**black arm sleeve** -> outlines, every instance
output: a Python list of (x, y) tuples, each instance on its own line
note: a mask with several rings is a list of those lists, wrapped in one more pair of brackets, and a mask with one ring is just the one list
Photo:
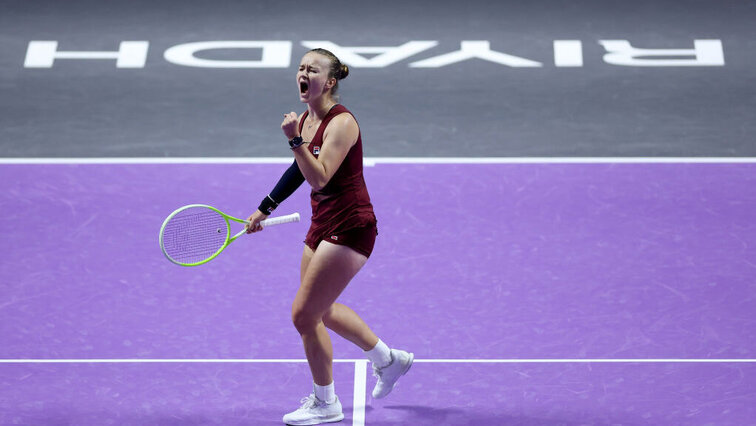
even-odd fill
[(292, 194), (301, 186), (305, 179), (300, 170), (296, 161), (293, 162), (293, 163), (284, 173), (269, 195), (264, 198), (258, 209), (265, 214), (270, 214), (275, 208)]

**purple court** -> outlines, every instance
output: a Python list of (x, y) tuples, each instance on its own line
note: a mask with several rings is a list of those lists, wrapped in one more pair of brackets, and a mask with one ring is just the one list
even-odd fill
[[(386, 400), (371, 400), (374, 381), (359, 349), (333, 334), (336, 390), (344, 406), (345, 425), (414, 425), (753, 424), (756, 420), (756, 190), (756, 163), (390, 164), (379, 163), (364, 170), (378, 220), (379, 234), (373, 257), (342, 295), (388, 345), (413, 351), (418, 361)], [(209, 425), (274, 425), (310, 391), (311, 381), (298, 335), (290, 322), (290, 306), (298, 284), (299, 262), (310, 213), (308, 188), (300, 188), (276, 213), (302, 212), (303, 221), (241, 238), (203, 267), (183, 268), (166, 261), (157, 244), (162, 220), (177, 207), (192, 203), (208, 203), (234, 216), (246, 218), (285, 168), (285, 164), (5, 164), (0, 166), (2, 223), (0, 289), (0, 424), (34, 425)]]

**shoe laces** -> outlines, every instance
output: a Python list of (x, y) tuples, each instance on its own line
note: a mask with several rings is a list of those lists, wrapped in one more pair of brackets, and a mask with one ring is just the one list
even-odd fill
[(374, 365), (372, 368), (373, 368), (373, 377), (380, 379), (381, 379), (382, 375), (382, 369)]
[(300, 409), (308, 409), (316, 407), (319, 405), (325, 404), (316, 398), (315, 394), (310, 394), (310, 395), (300, 400), (301, 405)]
[(374, 364), (372, 365), (373, 371), (373, 376), (379, 379), (383, 378), (382, 377), (383, 370), (388, 367), (392, 365), (395, 361), (393, 354), (391, 354), (391, 358), (390, 363), (383, 367), (378, 367)]

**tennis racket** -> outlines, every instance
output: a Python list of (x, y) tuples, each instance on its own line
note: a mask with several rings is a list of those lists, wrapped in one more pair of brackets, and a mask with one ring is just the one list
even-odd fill
[[(159, 239), (161, 250), (169, 261), (181, 266), (195, 266), (203, 264), (215, 258), (230, 244), (247, 231), (243, 229), (232, 237), (231, 230), (231, 221), (247, 224), (248, 221), (228, 215), (209, 205), (197, 204), (191, 204), (180, 208), (171, 213), (162, 224)], [(301, 219), (299, 213), (294, 213), (289, 215), (266, 219), (259, 224), (264, 227), (286, 223), (297, 222)]]

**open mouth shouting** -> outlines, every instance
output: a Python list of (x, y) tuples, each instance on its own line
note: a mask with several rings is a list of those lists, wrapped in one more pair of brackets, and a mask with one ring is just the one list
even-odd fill
[(303, 79), (299, 81), (300, 96), (306, 96), (309, 91), (309, 82)]

